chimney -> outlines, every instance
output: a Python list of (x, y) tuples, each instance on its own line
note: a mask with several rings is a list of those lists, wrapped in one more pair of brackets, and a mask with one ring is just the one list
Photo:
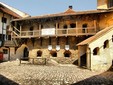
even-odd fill
[(72, 9), (74, 7), (70, 6), (69, 5), (69, 9)]

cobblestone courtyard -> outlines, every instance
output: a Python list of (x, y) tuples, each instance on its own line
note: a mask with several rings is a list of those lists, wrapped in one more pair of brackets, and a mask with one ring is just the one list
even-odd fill
[(82, 69), (77, 67), (78, 66), (70, 65), (54, 66), (44, 66), (36, 65), (22, 64), (19, 66), (17, 61), (12, 61), (14, 62), (8, 62), (0, 63), (0, 85), (113, 85), (113, 71), (103, 72), (105, 73), (97, 72), (93, 72), (86, 69)]

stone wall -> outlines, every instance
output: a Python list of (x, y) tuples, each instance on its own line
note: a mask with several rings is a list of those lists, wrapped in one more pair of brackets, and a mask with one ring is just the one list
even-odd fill
[(105, 29), (105, 28), (110, 26), (113, 25), (113, 18), (112, 17), (113, 13), (112, 12), (110, 13), (101, 14), (99, 20), (99, 24), (98, 22), (100, 30)]
[[(59, 63), (72, 63), (76, 60), (78, 59), (78, 55), (77, 51), (78, 53), (77, 49), (76, 44), (83, 40), (85, 38), (83, 37), (68, 37), (68, 41), (70, 48), (69, 50), (71, 53), (70, 57), (65, 57), (64, 54), (65, 50), (65, 46), (67, 41), (66, 42), (67, 38), (65, 37), (60, 37), (59, 40), (60, 50), (57, 51), (56, 49), (57, 41), (56, 37), (52, 37), (51, 40), (51, 44), (53, 48), (52, 47), (52, 51), (54, 51), (58, 54), (56, 55), (58, 56), (54, 57), (51, 55), (49, 50), (48, 49), (49, 42), (49, 38), (44, 38), (42, 39), (42, 43), (41, 45), (41, 40), (40, 38), (38, 39), (35, 38), (34, 46), (32, 40), (30, 39), (27, 40), (27, 44), (26, 44), (29, 49), (29, 57), (33, 58), (40, 57), (46, 58), (50, 58), (57, 61)], [(39, 50), (42, 51), (42, 55), (41, 56), (37, 56), (37, 53)], [(23, 46), (20, 47), (23, 48)]]
[[(111, 30), (105, 34), (101, 36), (100, 37), (100, 38), (91, 43), (90, 43), (89, 47), (91, 48), (91, 69), (94, 70), (107, 70), (111, 67), (113, 58), (113, 43), (112, 38), (113, 34), (113, 30)], [(93, 55), (93, 50), (97, 47), (99, 47), (99, 54), (97, 55)], [(107, 39), (108, 41), (108, 47), (104, 48), (104, 43)]]

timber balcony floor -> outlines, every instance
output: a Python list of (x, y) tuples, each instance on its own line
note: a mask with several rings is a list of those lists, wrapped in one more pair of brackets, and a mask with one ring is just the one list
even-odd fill
[(0, 85), (113, 85), (113, 71), (101, 72), (93, 72), (86, 69), (82, 69), (77, 67), (78, 66), (70, 65), (54, 66), (47, 66), (35, 65), (23, 64), (20, 66), (17, 64), (20, 62), (14, 61), (10, 61), (12, 62), (8, 62), (0, 63)]

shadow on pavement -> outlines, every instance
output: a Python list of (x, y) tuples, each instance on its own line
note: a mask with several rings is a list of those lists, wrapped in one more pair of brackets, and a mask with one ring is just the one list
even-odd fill
[(108, 71), (106, 72), (105, 72), (101, 74), (94, 76), (91, 77), (83, 80), (75, 83), (70, 85), (113, 85), (113, 71)]
[(0, 85), (19, 85), (19, 84), (7, 78), (2, 75), (0, 75)]

